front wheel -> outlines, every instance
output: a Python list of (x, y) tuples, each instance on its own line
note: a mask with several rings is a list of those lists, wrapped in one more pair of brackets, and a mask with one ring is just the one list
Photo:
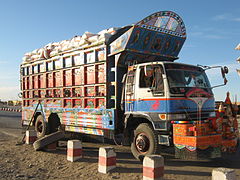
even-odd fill
[(134, 132), (134, 136), (131, 145), (131, 151), (135, 158), (140, 160), (146, 155), (156, 154), (158, 150), (158, 141), (156, 133), (154, 131), (149, 124), (145, 123), (142, 123), (136, 128)]

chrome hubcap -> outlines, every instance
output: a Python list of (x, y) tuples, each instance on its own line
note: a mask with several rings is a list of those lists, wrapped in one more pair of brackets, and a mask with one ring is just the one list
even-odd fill
[(148, 151), (150, 143), (148, 138), (145, 134), (141, 133), (137, 135), (136, 140), (136, 146), (137, 150), (141, 153), (146, 153)]

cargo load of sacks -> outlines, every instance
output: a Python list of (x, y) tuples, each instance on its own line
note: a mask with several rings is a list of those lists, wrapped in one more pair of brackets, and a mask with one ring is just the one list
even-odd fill
[(90, 33), (91, 32), (86, 32), (81, 36), (76, 36), (69, 40), (64, 40), (60, 42), (56, 42), (50, 43), (43, 47), (44, 48), (37, 49), (31, 52), (26, 53), (23, 58), (23, 63), (26, 62), (34, 61), (40, 59), (47, 59), (55, 56), (62, 52), (71, 50), (79, 48), (86, 46), (93, 45), (106, 42), (113, 35), (114, 35), (119, 28), (112, 28), (104, 30), (103, 30), (96, 34)]

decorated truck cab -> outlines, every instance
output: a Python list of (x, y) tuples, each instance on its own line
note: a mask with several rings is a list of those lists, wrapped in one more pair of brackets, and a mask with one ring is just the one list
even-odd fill
[[(175, 62), (186, 38), (186, 29), (181, 17), (170, 11), (160, 11), (149, 16), (135, 24), (119, 28), (113, 28), (101, 31), (97, 34), (86, 33), (81, 36), (76, 36), (70, 40), (49, 44), (44, 47), (25, 54), (21, 68), (21, 85), (23, 96), (22, 124), (35, 126), (39, 138), (60, 129), (71, 132), (95, 135), (105, 138), (115, 139), (121, 135), (122, 139), (122, 144), (131, 145), (131, 151), (136, 158), (150, 154), (155, 154), (159, 152), (160, 145), (174, 146), (176, 150), (176, 156), (184, 158), (186, 153), (195, 154), (197, 158), (202, 151), (207, 152), (209, 156), (219, 155), (221, 147), (221, 134), (217, 133), (211, 126), (211, 118), (215, 118), (215, 103), (212, 88), (205, 73), (210, 67), (189, 65)], [(226, 83), (225, 73), (228, 69), (220, 67)]]

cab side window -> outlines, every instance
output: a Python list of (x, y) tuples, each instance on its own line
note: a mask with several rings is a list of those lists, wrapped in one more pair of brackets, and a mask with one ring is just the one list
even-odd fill
[(146, 76), (144, 71), (144, 67), (141, 67), (140, 71), (139, 86), (141, 88), (151, 88), (154, 94), (155, 93), (160, 92), (164, 92), (164, 84), (162, 74), (163, 74), (163, 70), (162, 66), (158, 66), (160, 65), (153, 67), (153, 71), (152, 76)]
[(162, 74), (163, 74), (163, 70), (161, 66), (156, 66), (158, 67), (154, 68), (154, 73), (153, 88), (154, 92), (163, 92), (164, 90), (164, 84)]
[(140, 70), (140, 74), (139, 85), (140, 88), (148, 88), (152, 87), (153, 81), (153, 76), (149, 77), (145, 76), (144, 70), (143, 66)]

